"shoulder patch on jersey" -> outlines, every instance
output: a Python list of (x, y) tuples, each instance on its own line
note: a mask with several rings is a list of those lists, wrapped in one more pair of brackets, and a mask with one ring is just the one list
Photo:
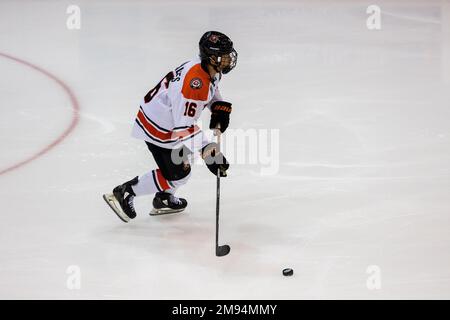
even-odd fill
[(196, 64), (189, 69), (186, 74), (183, 82), (182, 93), (185, 99), (195, 100), (200, 101), (205, 101), (208, 99), (210, 83), (210, 79), (209, 75), (203, 70), (200, 64)]
[(190, 87), (193, 89), (201, 89), (203, 85), (203, 83), (201, 79), (199, 78), (193, 78), (190, 82)]

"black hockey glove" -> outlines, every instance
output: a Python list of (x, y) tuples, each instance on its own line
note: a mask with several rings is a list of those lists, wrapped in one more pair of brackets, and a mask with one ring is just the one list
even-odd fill
[(223, 101), (215, 101), (211, 106), (211, 117), (209, 129), (216, 129), (218, 124), (220, 124), (220, 130), (223, 134), (227, 128), (229, 124), (229, 122), (230, 114), (232, 110), (231, 103)]
[(221, 152), (217, 152), (217, 143), (211, 143), (207, 145), (202, 149), (202, 157), (204, 160), (206, 165), (211, 172), (215, 175), (217, 175), (217, 171), (220, 170), (220, 177), (226, 177), (227, 175), (226, 171), (228, 170), (229, 164), (225, 157)]

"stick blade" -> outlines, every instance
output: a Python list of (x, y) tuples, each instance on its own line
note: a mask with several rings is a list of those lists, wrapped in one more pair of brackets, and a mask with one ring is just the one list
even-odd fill
[(229, 254), (229, 253), (231, 249), (229, 245), (224, 245), (222, 246), (218, 246), (216, 249), (216, 256), (220, 257)]

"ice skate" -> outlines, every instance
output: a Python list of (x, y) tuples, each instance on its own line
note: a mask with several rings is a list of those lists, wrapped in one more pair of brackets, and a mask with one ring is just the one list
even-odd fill
[(131, 186), (137, 184), (138, 180), (138, 177), (135, 178), (113, 189), (113, 193), (103, 195), (104, 200), (106, 201), (111, 208), (122, 221), (127, 222), (136, 217), (136, 213), (134, 207), (133, 202), (135, 194)]
[(185, 209), (187, 205), (187, 201), (182, 198), (178, 198), (171, 194), (166, 192), (157, 192), (153, 201), (153, 209), (149, 214), (153, 216), (156, 215), (160, 215), (171, 214), (181, 212)]

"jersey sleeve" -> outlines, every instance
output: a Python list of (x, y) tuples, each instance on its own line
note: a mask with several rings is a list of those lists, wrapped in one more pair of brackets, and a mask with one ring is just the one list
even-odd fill
[(213, 97), (209, 103), (208, 102), (207, 107), (211, 112), (211, 106), (214, 102), (219, 101), (223, 101), (223, 99), (220, 92), (219, 88), (217, 88)]
[(209, 141), (205, 134), (196, 123), (200, 116), (202, 111), (207, 104), (209, 99), (209, 91), (210, 83), (209, 77), (205, 77), (200, 70), (196, 70), (194, 66), (186, 75), (183, 81), (181, 92), (176, 93), (178, 97), (176, 98), (172, 105), (172, 113), (174, 125), (173, 133), (178, 136), (184, 145), (193, 152), (197, 151), (204, 147)]

